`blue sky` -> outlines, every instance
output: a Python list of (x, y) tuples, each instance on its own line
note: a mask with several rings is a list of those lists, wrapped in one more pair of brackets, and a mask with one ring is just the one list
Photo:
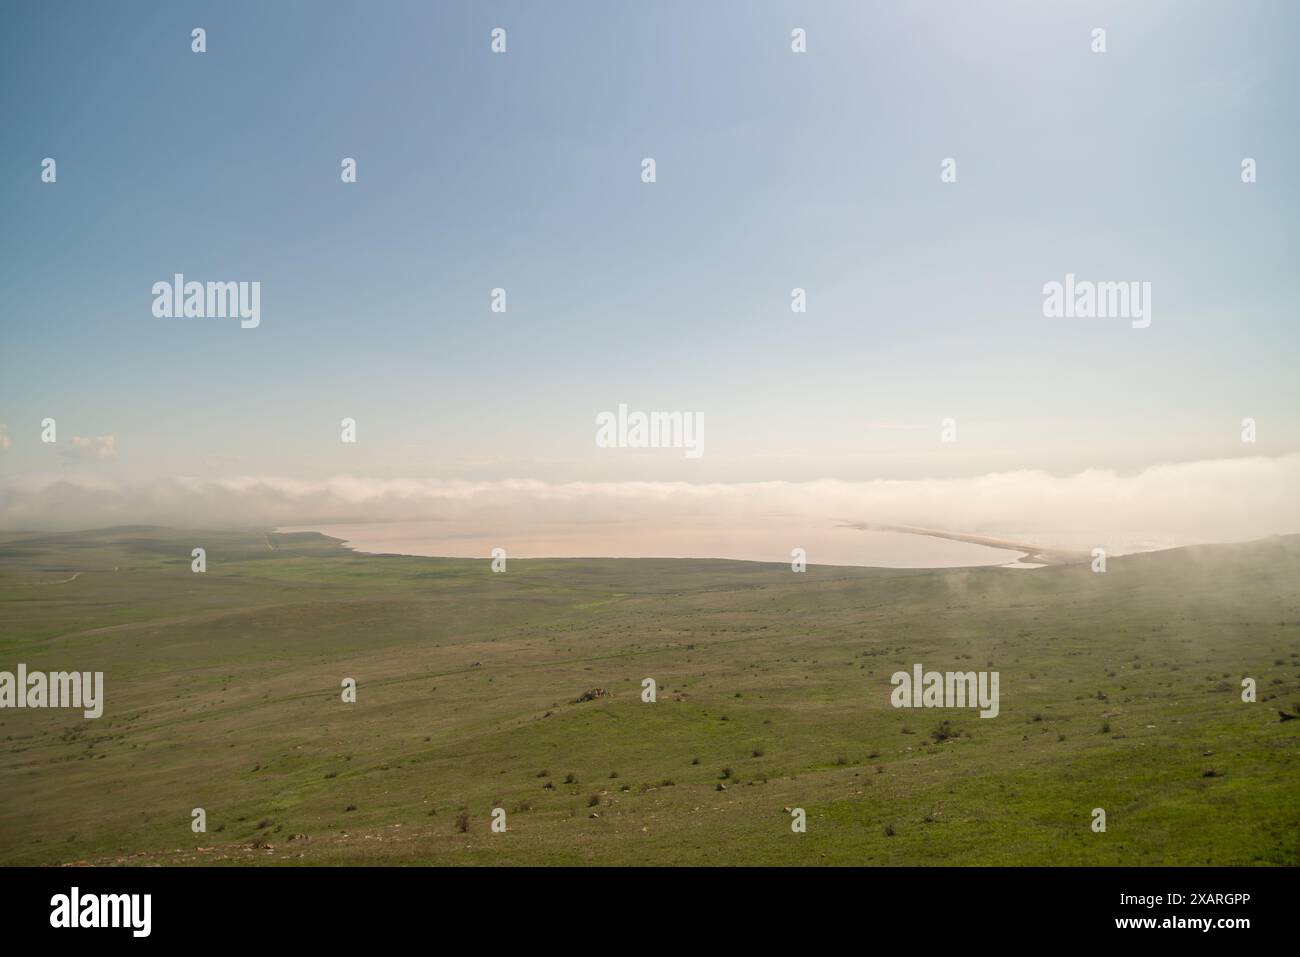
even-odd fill
[[(1300, 7), (1292, 3), (1006, 3), (422, 3), (6, 4), (0, 14), (0, 254), (5, 280), (0, 335), (0, 418), (10, 440), (0, 475), (60, 474), (73, 468), (140, 480), (182, 475), (719, 482), (954, 478), (1012, 469), (1135, 471), (1159, 463), (1295, 452), (1300, 444), (1297, 301)], [(623, 402), (634, 408), (699, 411), (708, 423), (706, 455), (594, 448), (594, 416)], [(234, 320), (154, 319), (150, 287), (178, 271), (192, 279), (261, 281), (262, 325), (243, 331)], [(1065, 276), (1153, 283), (1153, 324), (1043, 318), (1041, 285)], [(38, 442), (44, 416), (65, 436), (114, 436), (116, 458), (85, 462)], [(808, 289), (808, 314), (790, 313), (790, 289)], [(358, 420), (358, 444), (338, 441), (343, 416)], [(1258, 420), (1258, 444), (1238, 441), (1243, 416)], [(959, 442), (938, 442), (941, 418), (957, 419)], [(507, 289), (509, 312), (489, 312), (490, 289)], [(358, 183), (340, 183), (342, 157), (357, 158)], [(1260, 181), (1241, 184), (1240, 160), (1255, 157)], [(807, 29), (808, 53), (790, 53), (791, 28)], [(206, 28), (208, 53), (190, 52), (190, 29)], [(508, 53), (490, 53), (489, 32), (508, 30)], [(40, 183), (40, 161), (57, 159), (58, 183)], [(1107, 53), (1090, 53), (1090, 30), (1107, 29)], [(957, 159), (958, 182), (939, 182), (944, 157)], [(658, 183), (639, 181), (645, 156), (656, 158)]]

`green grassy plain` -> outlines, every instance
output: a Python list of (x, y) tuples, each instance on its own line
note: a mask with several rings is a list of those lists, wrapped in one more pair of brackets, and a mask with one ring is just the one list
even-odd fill
[[(1035, 569), (886, 570), (689, 560), (511, 560), (506, 574), (492, 574), (487, 561), (356, 555), (321, 535), (124, 528), (96, 532), (0, 535), (0, 669), (104, 671), (107, 706), (97, 721), (71, 711), (0, 710), (0, 864), (1024, 864), (1300, 864), (1300, 722), (1278, 721), (1300, 704), (1300, 536), (1110, 559), (1105, 575), (1078, 564)], [(892, 709), (889, 676), (918, 662), (930, 670), (999, 670), (1002, 714), (981, 720), (975, 710)], [(207, 548), (207, 573), (190, 572), (190, 548)], [(1241, 677), (1258, 680), (1259, 702), (1241, 702)], [(806, 809), (807, 833), (791, 833), (790, 807)], [(357, 704), (340, 701), (342, 678), (358, 680)], [(191, 808), (206, 809), (208, 833), (191, 833)], [(657, 679), (658, 702), (641, 703), (642, 678)], [(490, 831), (492, 808), (507, 810), (507, 832)], [(1092, 808), (1107, 810), (1107, 832), (1090, 830)], [(613, 696), (575, 702), (593, 687)], [(957, 735), (935, 740), (944, 719)]]

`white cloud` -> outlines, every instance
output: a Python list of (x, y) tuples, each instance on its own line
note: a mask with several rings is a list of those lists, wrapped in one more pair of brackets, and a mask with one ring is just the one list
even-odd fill
[(112, 434), (92, 437), (72, 436), (68, 444), (59, 451), (64, 458), (78, 460), (94, 459), (103, 460), (116, 458), (115, 438)]
[(652, 482), (560, 483), (520, 480), (487, 482), (339, 477), (319, 482), (270, 477), (238, 477), (219, 480), (177, 479), (132, 484), (91, 476), (0, 479), (0, 529), (61, 529), (144, 523), (191, 527), (253, 527), (395, 521), (436, 521), (460, 528), (531, 529), (534, 535), (600, 524), (754, 529), (770, 525), (820, 527), (853, 522), (912, 525), (1069, 548), (1104, 545), (1118, 551), (1198, 542), (1237, 541), (1300, 531), (1300, 454), (1275, 458), (1255, 457), (1161, 465), (1130, 476), (1095, 469), (1062, 478), (1038, 471), (1018, 471), (958, 479), (783, 482), (708, 484)]
[(12, 446), (12, 441), (8, 434), (6, 424), (0, 423), (0, 451), (8, 451)]

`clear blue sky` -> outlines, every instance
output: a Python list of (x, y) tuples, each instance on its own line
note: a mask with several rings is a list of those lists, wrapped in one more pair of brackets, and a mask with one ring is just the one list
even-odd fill
[[(711, 480), (958, 476), (1012, 468), (1132, 470), (1158, 462), (1291, 452), (1299, 447), (1300, 66), (1300, 5), (1291, 2), (1047, 3), (290, 3), (6, 3), (0, 11), (0, 270), (0, 418), (12, 443), (0, 463), (7, 475), (56, 472), (68, 463), (38, 441), (40, 419), (55, 416), (62, 437), (114, 435), (117, 459), (83, 465), (121, 476), (232, 475)], [(618, 405), (704, 413), (706, 456), (622, 455), (594, 448), (594, 416)], [(152, 318), (150, 286), (178, 271), (192, 279), (261, 281), (262, 323)], [(1070, 272), (1083, 278), (1151, 281), (1154, 322), (1044, 319), (1041, 286)], [(1237, 441), (1242, 416), (1258, 419), (1259, 445)], [(937, 442), (940, 418), (958, 420), (957, 446)], [(339, 443), (341, 417), (358, 419), (358, 445)], [(806, 316), (788, 309), (793, 286), (809, 290)], [(508, 289), (509, 313), (488, 311), (494, 286)], [(340, 183), (342, 157), (357, 158), (359, 183)], [(489, 31), (508, 30), (508, 54), (490, 53)], [(790, 53), (791, 28), (807, 29), (808, 54)], [(1258, 160), (1258, 183), (1239, 182), (1244, 156)], [(1090, 30), (1106, 28), (1108, 53), (1090, 53)], [(958, 183), (939, 182), (942, 158), (957, 159)], [(58, 183), (41, 184), (40, 161), (57, 159)], [(657, 159), (658, 183), (639, 181), (644, 156)], [(207, 54), (189, 50), (194, 26), (207, 29)]]

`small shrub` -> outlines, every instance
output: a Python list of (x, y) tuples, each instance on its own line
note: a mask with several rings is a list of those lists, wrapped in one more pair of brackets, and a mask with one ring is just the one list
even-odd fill
[(931, 733), (931, 737), (937, 744), (960, 736), (961, 732), (957, 729), (953, 728), (950, 722), (946, 720), (940, 723)]

